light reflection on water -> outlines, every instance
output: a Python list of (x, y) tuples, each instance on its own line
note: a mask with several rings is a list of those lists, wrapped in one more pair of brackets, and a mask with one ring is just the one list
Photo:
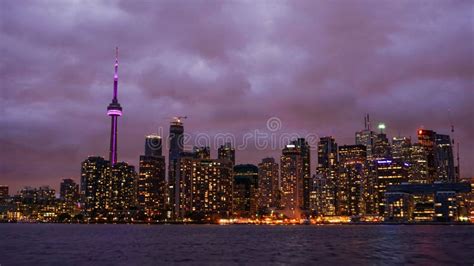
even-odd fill
[(89, 264), (154, 265), (158, 263), (217, 264), (335, 264), (459, 264), (472, 265), (474, 261), (474, 226), (414, 225), (336, 225), (312, 226), (216, 225), (78, 225), (56, 224), (0, 224), (0, 265), (35, 264), (77, 264), (82, 265)]

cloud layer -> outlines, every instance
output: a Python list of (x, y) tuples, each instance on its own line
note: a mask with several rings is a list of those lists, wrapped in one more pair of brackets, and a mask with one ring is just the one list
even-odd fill
[[(157, 3), (146, 1), (30, 1), (0, 1), (0, 51), (1, 55), (0, 74), (0, 126), (0, 183), (10, 184), (12, 193), (25, 185), (49, 184), (57, 187), (61, 178), (71, 177), (79, 181), (80, 162), (90, 155), (107, 155), (110, 122), (104, 111), (112, 96), (112, 79), (114, 47), (120, 46), (119, 100), (124, 108), (124, 115), (119, 122), (119, 158), (136, 165), (143, 148), (145, 135), (156, 131), (166, 133), (170, 118), (176, 115), (188, 115), (184, 129), (191, 134), (224, 132), (235, 134), (238, 138), (257, 129), (264, 130), (268, 118), (277, 116), (282, 122), (281, 132), (335, 136), (340, 144), (354, 143), (354, 132), (363, 128), (363, 114), (370, 113), (374, 122), (385, 121), (390, 136), (402, 135), (415, 137), (416, 129), (422, 127), (448, 134), (452, 123), (456, 126), (455, 139), (461, 143), (461, 170), (464, 176), (474, 176), (474, 124), (471, 119), (474, 115), (474, 43), (472, 1), (257, 1), (164, 1)], [(280, 150), (250, 148), (237, 153), (237, 161), (255, 163), (265, 156), (279, 156)]]

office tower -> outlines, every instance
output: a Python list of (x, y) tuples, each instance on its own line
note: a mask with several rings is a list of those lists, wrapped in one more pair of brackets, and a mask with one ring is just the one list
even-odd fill
[(112, 186), (111, 201), (111, 209), (114, 213), (114, 217), (121, 218), (129, 216), (131, 209), (137, 208), (137, 175), (135, 171), (135, 167), (124, 162), (117, 162), (111, 169), (111, 182)]
[(419, 131), (418, 129), (418, 141), (420, 145), (424, 147), (426, 153), (428, 172), (428, 183), (431, 183), (435, 181), (437, 177), (436, 170), (437, 172), (436, 151), (436, 132), (429, 130), (420, 129)]
[(71, 179), (63, 179), (63, 180), (60, 184), (60, 198), (65, 201), (68, 202), (76, 203), (79, 199), (79, 185), (75, 183), (75, 181)]
[(456, 176), (455, 172), (453, 152), (452, 143), (449, 135), (436, 134), (436, 152), (437, 172), (437, 176), (436, 181), (445, 182), (451, 183), (456, 182), (455, 176)]
[(210, 159), (200, 159), (185, 157), (180, 162), (181, 170), (180, 177), (188, 187), (185, 191), (186, 195), (182, 196), (187, 200), (179, 202), (180, 206), (185, 209), (185, 217), (190, 218), (195, 221), (216, 221), (220, 218), (227, 218), (231, 216), (232, 210), (233, 167), (232, 162), (228, 160)]
[(310, 210), (312, 215), (316, 215), (321, 216), (324, 214), (330, 212), (324, 209), (324, 208), (330, 204), (326, 201), (328, 197), (324, 194), (326, 191), (326, 181), (328, 180), (321, 175), (317, 174), (313, 176), (313, 189), (311, 193), (310, 194)]
[(264, 158), (258, 166), (259, 176), (258, 175), (259, 199), (259, 208), (264, 210), (270, 208), (275, 208), (279, 207), (279, 167), (278, 163), (276, 163), (274, 158)]
[(280, 160), (281, 186), (282, 197), (281, 200), (281, 207), (287, 211), (286, 215), (292, 218), (300, 218), (300, 211), (303, 206), (303, 160), (301, 154), (301, 149), (295, 145), (289, 144), (282, 150), (282, 154)]
[(81, 196), (85, 211), (88, 216), (93, 217), (99, 214), (105, 214), (106, 210), (108, 210), (110, 206), (111, 192), (111, 181), (109, 173), (110, 171), (110, 162), (101, 157), (95, 157), (91, 156), (81, 163)]
[(411, 161), (410, 154), (411, 156), (411, 139), (408, 137), (393, 137), (392, 140), (392, 144), (391, 148), (392, 152), (392, 157), (394, 160), (398, 160), (403, 162), (408, 163)]
[(75, 183), (75, 181), (71, 179), (64, 179), (60, 184), (60, 200), (58, 206), (58, 213), (63, 214), (63, 215), (68, 214), (68, 216), (72, 216), (77, 214), (80, 210), (77, 204), (79, 201), (79, 185)]
[(290, 144), (294, 145), (299, 148), (301, 153), (302, 163), (303, 185), (303, 202), (302, 209), (309, 210), (309, 205), (310, 191), (312, 190), (311, 167), (311, 148), (308, 143), (304, 138), (299, 138), (291, 142)]
[(210, 159), (210, 148), (209, 146), (205, 146), (197, 147), (199, 146), (194, 146), (193, 149), (193, 151), (195, 158), (202, 159)]
[(9, 187), (6, 185), (0, 185), (0, 201), (7, 199), (9, 196)]
[(410, 156), (411, 160), (409, 164), (409, 182), (412, 183), (427, 184), (432, 182), (429, 176), (428, 167), (428, 154), (426, 148), (419, 143), (414, 143), (411, 148), (411, 152)]
[(186, 151), (181, 153), (178, 163), (178, 167), (177, 178), (179, 186), (179, 192), (177, 204), (178, 208), (177, 218), (191, 218), (193, 210), (192, 209), (193, 204), (192, 203), (193, 199), (192, 186), (194, 166), (196, 165), (196, 156), (194, 152)]
[(339, 146), (339, 168), (337, 180), (337, 200), (336, 213), (339, 215), (360, 216), (365, 212), (365, 208), (363, 198), (365, 190), (364, 191), (364, 186), (367, 177), (366, 170), (366, 163), (367, 157), (366, 150), (366, 146), (362, 145), (346, 145), (344, 146)]
[(114, 78), (113, 97), (112, 101), (107, 108), (107, 115), (111, 117), (111, 128), (109, 160), (112, 166), (117, 162), (117, 129), (118, 117), (122, 115), (122, 108), (118, 101), (117, 97), (118, 89), (118, 48), (116, 48), (116, 56), (115, 67)]
[(359, 131), (355, 133), (355, 144), (358, 145), (362, 145), (366, 146), (366, 148), (368, 160), (373, 160), (372, 156), (373, 142), (375, 137), (375, 133), (371, 130), (371, 127), (370, 118), (368, 114), (364, 117), (364, 130)]
[(250, 164), (242, 164), (234, 166), (234, 173), (233, 196), (233, 215), (237, 217), (254, 217), (257, 213), (258, 185), (258, 167), (254, 165)]
[(382, 123), (378, 125), (380, 132), (375, 136), (374, 141), (372, 155), (373, 159), (380, 160), (386, 159), (390, 159), (392, 158), (391, 153), (391, 147), (388, 139), (385, 133), (384, 134), (385, 127), (386, 126)]
[(153, 134), (146, 136), (145, 143), (145, 156), (150, 156), (157, 157), (162, 156), (162, 139), (159, 135)]
[(235, 166), (235, 150), (230, 142), (228, 142), (223, 145), (221, 145), (218, 149), (218, 159), (226, 159), (230, 160)]
[(184, 128), (181, 119), (185, 117), (175, 117), (170, 124), (169, 145), (170, 143), (169, 154), (168, 178), (169, 194), (169, 199), (168, 199), (171, 210), (172, 215), (175, 216), (178, 214), (179, 206), (176, 204), (179, 200), (179, 181), (176, 177), (178, 170), (178, 162), (180, 155), (184, 149)]
[(319, 195), (324, 198), (324, 206), (321, 207), (320, 214), (323, 215), (336, 215), (337, 188), (336, 183), (338, 159), (338, 151), (337, 144), (333, 137), (321, 137), (318, 146), (318, 166), (316, 172), (321, 184), (325, 184), (320, 189)]
[(403, 183), (408, 181), (408, 166), (402, 162), (391, 160), (385, 159), (387, 160), (377, 160), (375, 163), (376, 187), (376, 191), (377, 213), (379, 216), (383, 216), (385, 211), (385, 194), (387, 186), (395, 185), (399, 185)]
[(137, 182), (138, 198), (138, 203), (141, 210), (145, 213), (148, 218), (157, 220), (165, 218), (166, 212), (167, 189), (166, 174), (165, 157), (161, 155), (161, 137), (156, 135), (150, 135), (146, 137), (145, 144), (145, 155), (140, 156), (138, 181)]

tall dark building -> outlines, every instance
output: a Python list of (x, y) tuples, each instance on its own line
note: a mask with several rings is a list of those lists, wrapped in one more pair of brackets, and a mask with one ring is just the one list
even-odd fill
[(93, 217), (99, 214), (105, 214), (110, 207), (111, 191), (110, 166), (110, 162), (101, 157), (97, 156), (91, 156), (81, 163), (81, 196), (85, 211), (88, 215)]
[[(391, 151), (391, 146), (387, 137), (385, 133), (383, 133), (382, 128), (380, 132), (380, 133), (375, 136), (374, 141), (372, 155), (373, 159), (379, 160), (392, 158)], [(383, 128), (384, 130), (385, 126), (382, 124), (378, 126)]]
[(392, 158), (395, 160), (399, 160), (403, 162), (409, 163), (411, 160), (411, 139), (408, 137), (393, 137), (392, 140), (392, 144), (391, 148), (392, 154)]
[(60, 184), (60, 198), (65, 201), (74, 203), (78, 201), (79, 199), (79, 185), (75, 183), (75, 181), (71, 179), (63, 179), (63, 180)]
[(436, 132), (431, 130), (420, 129), (418, 132), (418, 140), (419, 144), (423, 147), (426, 153), (427, 167), (428, 183), (431, 183), (435, 181), (437, 177), (437, 172), (436, 174), (437, 169), (436, 142)]
[(218, 150), (218, 159), (226, 159), (230, 160), (235, 166), (235, 150), (230, 142), (228, 142), (223, 145), (220, 146)]
[(254, 217), (257, 213), (258, 187), (258, 167), (254, 165), (250, 164), (242, 164), (234, 166), (234, 173), (233, 196), (233, 214), (237, 217)]
[(258, 175), (259, 189), (259, 205), (258, 203), (260, 209), (275, 208), (279, 206), (279, 192), (280, 188), (279, 183), (279, 167), (278, 163), (276, 163), (274, 158), (264, 158), (258, 166), (259, 176)]
[(363, 130), (356, 132), (355, 137), (355, 144), (358, 145), (362, 145), (366, 146), (367, 156), (368, 160), (372, 160), (372, 151), (374, 142), (375, 134), (371, 129), (371, 127), (370, 118), (368, 114), (364, 117), (364, 130)]
[(0, 201), (4, 200), (9, 197), (9, 187), (6, 185), (0, 185)]
[(117, 162), (111, 169), (110, 176), (111, 174), (111, 208), (110, 210), (114, 212), (114, 217), (128, 217), (131, 210), (137, 207), (137, 175), (135, 171), (135, 167), (124, 162)]
[(337, 196), (336, 213), (340, 215), (359, 216), (365, 213), (364, 199), (365, 189), (365, 184), (367, 181), (366, 160), (367, 162), (366, 145), (346, 145), (344, 146), (339, 146), (339, 168), (337, 180)]
[(337, 184), (338, 150), (338, 145), (333, 137), (321, 137), (318, 146), (318, 166), (316, 170), (317, 174), (317, 177), (320, 182), (316, 182), (319, 184), (323, 184), (324, 186), (318, 188), (318, 194), (317, 198), (324, 199), (324, 203), (319, 207), (319, 213), (325, 215), (336, 215), (337, 189)]
[(287, 216), (294, 218), (300, 218), (301, 214), (300, 211), (303, 207), (303, 161), (300, 148), (293, 144), (289, 144), (282, 150), (282, 154), (280, 160), (281, 186), (281, 207), (287, 211)]
[(433, 182), (429, 175), (428, 166), (428, 153), (426, 147), (425, 147), (419, 143), (414, 143), (411, 148), (409, 168), (409, 183), (428, 184)]
[(178, 200), (179, 210), (179, 214), (184, 213), (184, 216), (197, 221), (214, 221), (219, 218), (227, 218), (231, 216), (232, 210), (233, 165), (229, 160), (209, 159), (199, 159), (188, 156), (182, 156), (180, 162), (180, 179), (182, 182), (183, 189), (180, 190), (180, 199)]
[(193, 190), (192, 192), (193, 184), (193, 171), (195, 171), (195, 165), (197, 160), (194, 152), (189, 151), (185, 151), (181, 153), (178, 163), (178, 168), (179, 170), (177, 174), (178, 178), (179, 186), (179, 192), (177, 205), (179, 210), (177, 216), (178, 218), (191, 217), (193, 212)]
[(199, 147), (195, 146), (194, 148), (193, 146), (193, 151), (195, 158), (202, 159), (210, 159), (210, 148), (209, 146), (205, 146)]
[(145, 143), (145, 156), (150, 156), (157, 157), (162, 156), (162, 138), (155, 134), (150, 135), (146, 136)]
[(311, 148), (308, 143), (304, 138), (299, 138), (291, 142), (291, 144), (296, 146), (300, 149), (301, 153), (302, 163), (303, 187), (303, 202), (302, 209), (309, 210), (310, 197), (310, 193), (312, 189), (311, 168)]
[(179, 181), (177, 178), (178, 167), (178, 163), (180, 156), (184, 149), (184, 129), (183, 124), (180, 117), (176, 117), (171, 123), (170, 126), (169, 145), (170, 143), (169, 154), (168, 183), (169, 189), (169, 204), (173, 216), (178, 216), (179, 207), (177, 203), (179, 200)]
[(388, 186), (399, 185), (408, 181), (408, 166), (404, 163), (398, 161), (392, 160), (377, 160), (375, 164), (376, 184), (376, 195), (377, 209), (376, 211), (379, 216), (383, 216), (385, 211), (385, 193)]
[(323, 169), (335, 167), (337, 166), (338, 156), (338, 152), (337, 143), (336, 143), (334, 138), (332, 137), (321, 137), (318, 146), (318, 168), (325, 168)]
[(457, 182), (456, 178), (454, 162), (453, 151), (451, 139), (449, 135), (436, 134), (436, 152), (437, 172), (437, 176), (436, 181), (451, 183)]
[(145, 156), (140, 156), (138, 182), (137, 180), (138, 202), (141, 210), (144, 211), (147, 217), (155, 219), (165, 219), (167, 202), (166, 203), (168, 193), (167, 189), (166, 174), (165, 157), (161, 155), (161, 137), (154, 135), (146, 136), (145, 145)]
[(80, 209), (77, 204), (79, 201), (80, 192), (79, 194), (79, 185), (75, 183), (75, 181), (71, 179), (63, 179), (60, 185), (60, 199), (58, 203), (57, 213), (65, 214), (69, 214), (71, 217), (79, 213)]

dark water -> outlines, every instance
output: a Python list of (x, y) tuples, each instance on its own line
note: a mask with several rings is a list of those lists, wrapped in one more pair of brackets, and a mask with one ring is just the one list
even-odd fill
[(56, 224), (0, 224), (0, 266), (24, 264), (33, 265), (118, 265), (195, 264), (213, 265), (258, 264), (353, 265), (420, 264), (424, 265), (449, 264), (474, 265), (474, 226), (441, 226), (425, 225), (421, 226), (385, 225), (366, 226), (358, 225), (298, 226), (204, 225), (78, 225)]

